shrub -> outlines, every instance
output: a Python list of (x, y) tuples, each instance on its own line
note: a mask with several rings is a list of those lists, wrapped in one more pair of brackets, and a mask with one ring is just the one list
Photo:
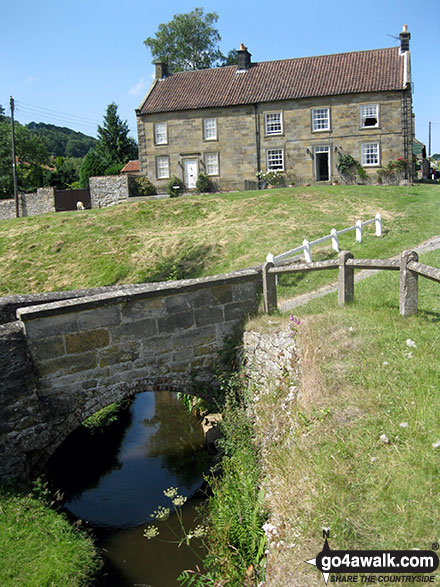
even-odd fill
[(185, 186), (182, 180), (181, 180), (175, 176), (173, 176), (169, 181), (167, 187), (167, 192), (170, 196), (171, 197), (177, 197), (181, 195), (184, 191), (185, 190)]
[(339, 159), (336, 165), (336, 167), (343, 183), (356, 183), (357, 179), (358, 179), (364, 182), (368, 177), (368, 175), (365, 170), (361, 165), (360, 162), (355, 159), (348, 153), (339, 155)]
[(141, 196), (145, 196), (156, 195), (157, 191), (155, 185), (149, 180), (147, 176), (136, 177), (134, 183), (134, 191), (137, 195)]
[(408, 163), (407, 159), (401, 157), (396, 160), (389, 161), (388, 165), (386, 167), (382, 167), (377, 173), (379, 182), (385, 184), (392, 184), (390, 185), (398, 184), (404, 178), (408, 168)]
[(206, 174), (200, 173), (197, 180), (196, 184), (196, 188), (199, 193), (206, 193), (214, 191), (214, 187), (213, 183), (209, 177)]
[(111, 165), (107, 167), (104, 171), (104, 176), (111, 175), (119, 175), (121, 170), (124, 166), (124, 164), (122, 163), (112, 163)]
[(273, 187), (284, 187), (286, 179), (284, 172), (278, 170), (274, 170), (276, 171), (258, 172), (256, 175), (259, 181)]

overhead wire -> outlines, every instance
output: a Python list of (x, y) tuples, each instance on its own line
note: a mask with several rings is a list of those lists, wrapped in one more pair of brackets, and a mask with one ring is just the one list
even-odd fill
[(37, 106), (18, 100), (14, 100), (15, 104), (15, 110), (34, 117), (39, 116), (44, 120), (48, 120), (52, 123), (64, 125), (68, 125), (96, 130), (99, 123), (92, 119), (74, 114), (70, 114), (48, 108)]

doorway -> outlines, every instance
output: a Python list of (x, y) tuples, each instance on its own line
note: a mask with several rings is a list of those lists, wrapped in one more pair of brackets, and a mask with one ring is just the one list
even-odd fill
[(185, 185), (187, 189), (195, 189), (198, 176), (198, 159), (184, 159), (184, 179)]
[(330, 177), (330, 150), (328, 146), (319, 146), (314, 148), (315, 170), (315, 175), (316, 181), (328, 181)]

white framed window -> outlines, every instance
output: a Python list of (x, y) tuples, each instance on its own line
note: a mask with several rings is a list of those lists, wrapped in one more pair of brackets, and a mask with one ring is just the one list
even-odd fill
[(372, 142), (370, 143), (363, 143), (361, 146), (361, 162), (362, 166), (376, 166), (380, 165), (380, 150), (378, 142)]
[(361, 128), (370, 128), (379, 126), (379, 104), (368, 104), (366, 105), (360, 105), (360, 120)]
[(203, 120), (203, 136), (204, 140), (217, 140), (217, 119), (215, 118), (207, 118)]
[(156, 175), (157, 179), (167, 179), (170, 177), (169, 172), (169, 157), (167, 156), (163, 156), (161, 157), (156, 157)]
[(154, 123), (154, 141), (156, 145), (164, 144), (168, 144), (167, 127), (167, 123), (165, 122)]
[(312, 131), (326, 131), (330, 130), (330, 108), (313, 108), (312, 111)]
[(281, 112), (270, 112), (265, 114), (265, 135), (277, 135), (282, 134), (283, 130), (282, 125), (282, 117)]
[(283, 149), (268, 149), (267, 152), (267, 170), (270, 171), (280, 170), (283, 171), (284, 169), (284, 154)]
[(205, 153), (204, 158), (204, 163), (207, 176), (215, 176), (219, 175), (219, 153)]

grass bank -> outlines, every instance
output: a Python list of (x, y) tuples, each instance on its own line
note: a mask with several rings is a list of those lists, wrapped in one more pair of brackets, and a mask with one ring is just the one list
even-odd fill
[(65, 517), (59, 514), (46, 504), (40, 494), (24, 493), (5, 486), (0, 486), (0, 550), (1, 554), (0, 571), (0, 585), (11, 587), (63, 586), (82, 587), (90, 584), (95, 573), (100, 566), (93, 543), (85, 534), (72, 527)]
[[(440, 436), (440, 358), (439, 354), (440, 284), (419, 278), (419, 315), (404, 318), (399, 315), (399, 276), (389, 272), (381, 272), (355, 286), (355, 303), (339, 309), (335, 293), (294, 310), (302, 321), (298, 334), (301, 351), (301, 377), (299, 397), (292, 401), (287, 389), (264, 395), (258, 406), (257, 435), (268, 446), (264, 465), (271, 521), (276, 529), (277, 545), (272, 548), (268, 563), (268, 586), (322, 585), (322, 575), (303, 561), (316, 557), (322, 548), (322, 528), (330, 528), (330, 546), (335, 549), (431, 549), (431, 543), (439, 542), (440, 504), (438, 493)], [(249, 328), (287, 328), (289, 316), (258, 318)], [(420, 256), (423, 262), (440, 267), (440, 251)], [(288, 412), (279, 409), (281, 403), (288, 407)]]
[[(341, 248), (351, 249), (356, 256), (371, 257), (389, 256), (423, 241), (438, 233), (438, 205), (440, 186), (420, 184), (408, 187), (378, 186), (323, 186), (185, 197), (161, 201), (135, 202), (97, 210), (48, 214), (38, 217), (0, 221), (0, 262), (2, 269), (0, 295), (84, 288), (105, 285), (159, 281), (222, 273), (263, 263), (267, 253), (277, 254), (301, 244), (304, 238), (311, 240), (329, 233), (332, 227), (339, 229), (353, 225), (357, 219), (365, 220), (380, 212), (384, 222), (384, 236), (378, 239), (374, 235), (374, 227), (367, 227), (363, 244), (355, 244), (354, 233), (340, 236)], [(328, 274), (320, 272), (306, 278), (283, 277), (281, 295), (289, 295), (293, 286), (297, 294), (319, 286), (323, 281), (332, 279)], [(313, 250), (317, 258), (325, 258), (334, 254), (328, 245)]]

